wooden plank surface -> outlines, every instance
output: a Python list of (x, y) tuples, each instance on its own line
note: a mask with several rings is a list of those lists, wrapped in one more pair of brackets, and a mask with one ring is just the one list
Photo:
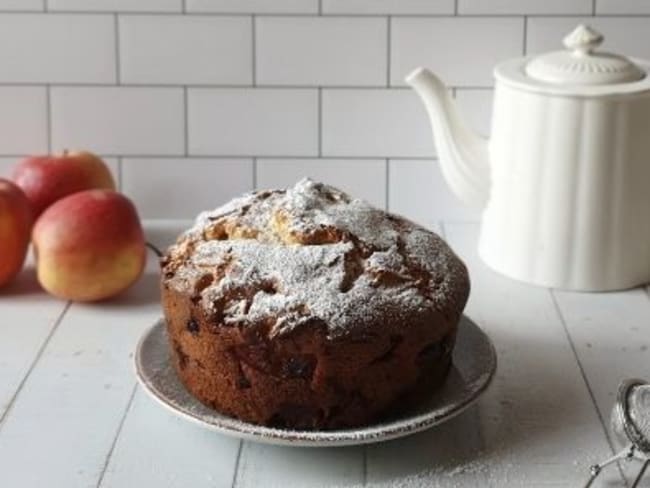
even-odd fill
[(35, 271), (30, 263), (15, 280), (0, 290), (0, 426), (20, 387), (58, 322), (63, 316), (67, 303), (56, 299), (43, 292), (36, 280)]
[(553, 292), (563, 319), (571, 337), (585, 374), (591, 388), (600, 413), (605, 418), (609, 417), (614, 401), (618, 384), (623, 378), (640, 377), (650, 381), (650, 301), (644, 289), (635, 289), (627, 291), (608, 293), (575, 293), (559, 291)]
[(164, 409), (147, 396), (142, 390), (138, 389), (121, 431), (120, 435), (101, 483), (101, 488), (135, 487), (198, 488), (231, 487), (233, 480), (240, 441), (210, 431), (176, 416)]
[(53, 486), (57, 487), (90, 486), (97, 483), (134, 388), (135, 381), (132, 371), (132, 351), (142, 331), (151, 324), (160, 313), (157, 297), (156, 276), (148, 273), (120, 302), (88, 305), (73, 304), (65, 316), (27, 381), (2, 429), (0, 445), (0, 486), (18, 486), (22, 488)]
[(472, 278), (472, 294), (466, 310), (467, 315), (477, 321), (493, 339), (499, 355), (498, 372), (491, 388), (477, 406), (460, 417), (438, 428), (411, 438), (373, 447), (368, 450), (368, 486), (454, 487), (459, 486), (578, 486), (584, 481), (589, 465), (610, 453), (602, 428), (550, 294), (546, 289), (523, 285), (497, 275), (485, 267), (478, 259), (475, 249), (477, 226), (473, 224), (446, 225), (446, 238), (468, 264)]
[(119, 297), (99, 304), (73, 304), (65, 315), (27, 380), (0, 432), (0, 486), (27, 488), (48, 486), (57, 487), (96, 486), (103, 475), (107, 460), (133, 394), (135, 383), (132, 361), (132, 353), (139, 337), (160, 315), (157, 260), (150, 259), (145, 273), (135, 286)]
[[(650, 381), (650, 300), (644, 288), (631, 290), (609, 293), (575, 293), (560, 291), (553, 291), (557, 305), (573, 344), (585, 378), (588, 383), (600, 416), (604, 424), (608, 427), (618, 385), (623, 378), (640, 378)], [(639, 470), (639, 463), (621, 462), (621, 467), (630, 481)], [(650, 476), (639, 486), (650, 487)], [(610, 442), (617, 451), (621, 446), (615, 444), (610, 433)]]
[(363, 487), (364, 468), (363, 461), (363, 447), (315, 448), (281, 447), (245, 442), (243, 446), (235, 486), (239, 488), (314, 488), (337, 487)]

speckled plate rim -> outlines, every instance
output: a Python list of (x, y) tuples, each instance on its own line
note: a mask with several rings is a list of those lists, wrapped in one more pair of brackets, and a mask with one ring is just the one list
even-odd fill
[[(192, 397), (179, 380), (169, 360), (164, 319), (160, 319), (145, 332), (138, 343), (134, 359), (137, 380), (146, 392), (161, 405), (173, 413), (204, 427), (225, 435), (251, 441), (277, 445), (315, 447), (349, 446), (381, 442), (417, 433), (442, 423), (458, 415), (475, 403), (490, 384), (496, 371), (497, 357), (493, 344), (485, 332), (469, 318), (462, 316), (450, 376), (454, 377), (455, 386), (451, 387), (449, 378), (444, 386), (433, 394), (441, 401), (419, 412), (405, 411), (399, 417), (367, 426), (351, 429), (320, 431), (306, 431), (279, 429), (256, 425), (219, 414)], [(156, 355), (154, 360), (165, 364), (163, 371), (153, 369), (148, 353)], [(171, 384), (175, 390), (175, 395), (164, 390)]]

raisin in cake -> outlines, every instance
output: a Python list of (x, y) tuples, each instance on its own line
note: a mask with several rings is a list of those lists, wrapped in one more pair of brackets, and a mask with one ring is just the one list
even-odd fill
[(470, 291), (466, 267), (439, 236), (409, 221), (375, 208), (332, 187), (306, 179), (287, 190), (258, 191), (236, 199), (213, 211), (201, 213), (192, 229), (182, 234), (163, 259), (162, 298), (174, 364), (182, 382), (197, 399), (223, 413), (256, 424), (299, 429), (326, 429), (364, 425), (421, 391), (429, 391), (443, 381), (450, 365), (458, 322)]

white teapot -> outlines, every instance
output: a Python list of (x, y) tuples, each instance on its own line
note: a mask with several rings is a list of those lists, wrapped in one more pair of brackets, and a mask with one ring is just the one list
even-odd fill
[(602, 35), (581, 24), (563, 40), (568, 50), (505, 61), (497, 65), (491, 139), (486, 140), (465, 127), (443, 83), (428, 70), (419, 67), (405, 79), (423, 100), (431, 120), (442, 172), (452, 191), (463, 201), (483, 208), (479, 247), (479, 254), (489, 267), (507, 276), (527, 282), (557, 288), (591, 291), (623, 289), (650, 282), (650, 75), (650, 63), (594, 50), (604, 40)]

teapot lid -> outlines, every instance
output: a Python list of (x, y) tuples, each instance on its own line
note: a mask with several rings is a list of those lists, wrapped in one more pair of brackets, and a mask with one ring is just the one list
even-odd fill
[(604, 40), (603, 35), (587, 25), (580, 24), (562, 40), (567, 50), (550, 52), (536, 57), (529, 61), (525, 67), (525, 72), (530, 78), (549, 83), (571, 85), (602, 85), (634, 82), (644, 78), (645, 72), (640, 67), (624, 56), (605, 52), (598, 52), (594, 51)]

